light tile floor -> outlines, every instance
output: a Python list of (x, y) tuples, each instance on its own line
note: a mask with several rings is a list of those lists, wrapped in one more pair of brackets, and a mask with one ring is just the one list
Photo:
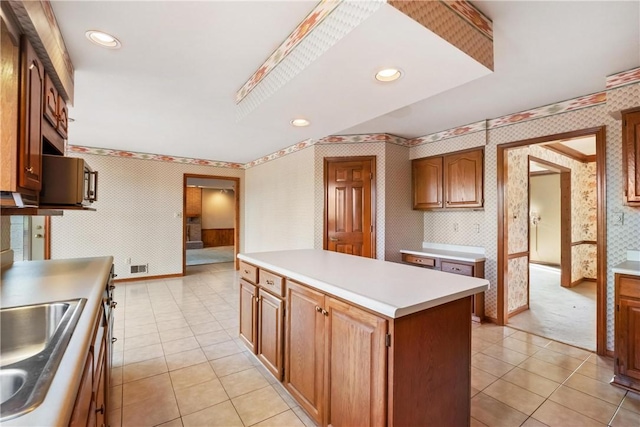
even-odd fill
[[(187, 277), (118, 284), (115, 291), (116, 302), (114, 334), (118, 339), (114, 346), (114, 366), (112, 372), (110, 423), (111, 427), (130, 426), (315, 426), (311, 420), (281, 386), (244, 347), (237, 337), (238, 321), (238, 293), (237, 276), (231, 263), (189, 267)], [(509, 328), (486, 324), (474, 325), (472, 342), (471, 399), (472, 426), (640, 426), (640, 395), (624, 391), (608, 384), (613, 372), (612, 359), (597, 356), (590, 352)]]

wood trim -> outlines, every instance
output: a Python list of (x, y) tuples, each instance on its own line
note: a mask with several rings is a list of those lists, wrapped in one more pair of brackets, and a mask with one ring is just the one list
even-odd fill
[(583, 153), (565, 145), (560, 142), (556, 142), (558, 143), (546, 144), (540, 147), (545, 148), (563, 155), (572, 159), (578, 161), (582, 163), (588, 163), (596, 161), (596, 155), (587, 155)]
[(597, 279), (595, 278), (587, 278), (583, 277), (579, 279), (570, 283), (570, 286), (567, 287), (571, 288), (574, 287), (584, 282), (597, 282)]
[(181, 277), (184, 275), (180, 273), (176, 273), (174, 274), (147, 276), (136, 277), (132, 278), (114, 279), (114, 283), (127, 282), (141, 281), (150, 280), (163, 279)]
[(553, 172), (551, 173), (571, 172), (571, 169), (569, 168), (537, 157), (536, 156), (528, 155), (528, 160), (537, 163), (553, 168), (558, 170), (558, 172)]
[(604, 354), (605, 356), (613, 358), (615, 356), (615, 352), (610, 350), (606, 350)]
[(371, 224), (372, 228), (371, 237), (371, 258), (376, 259), (377, 255), (376, 251), (377, 243), (377, 222), (376, 197), (377, 189), (376, 185), (377, 179), (377, 173), (376, 156), (352, 156), (348, 157), (325, 157), (323, 160), (323, 182), (324, 204), (323, 227), (323, 249), (328, 248), (327, 235), (328, 196), (327, 188), (328, 182), (328, 162), (335, 162), (366, 161), (371, 161), (371, 171), (372, 175), (371, 184)]
[[(235, 181), (235, 187), (234, 195), (235, 199), (235, 212), (234, 227), (235, 231), (234, 242), (234, 269), (239, 270), (239, 260), (237, 256), (239, 252), (240, 230), (240, 196), (241, 192), (240, 187), (240, 177), (219, 176), (215, 175), (191, 174), (185, 173), (183, 176), (183, 213), (186, 212), (186, 198), (187, 178), (193, 178), (216, 179)], [(182, 215), (182, 276), (186, 275), (186, 215)]]
[(571, 245), (572, 247), (581, 245), (586, 244), (592, 245), (597, 244), (597, 241), (593, 240), (580, 240), (582, 241), (572, 242)]
[(572, 215), (571, 200), (571, 172), (562, 171), (560, 175), (560, 220), (561, 228), (560, 233), (561, 257), (561, 286), (565, 287), (570, 286), (571, 280), (572, 257), (571, 246)]
[(539, 171), (529, 172), (529, 176), (532, 177), (539, 176), (554, 175), (559, 173), (557, 172), (551, 171), (545, 170), (547, 171)]
[(45, 215), (44, 220), (44, 260), (50, 260), (51, 258), (51, 217)]
[(512, 317), (523, 312), (528, 310), (529, 308), (529, 304), (527, 304), (515, 309), (510, 312), (509, 313), (509, 317)]
[(523, 251), (525, 252), (521, 252), (510, 254), (508, 254), (508, 258), (509, 260), (523, 257), (528, 256), (529, 256), (529, 251)]
[(497, 324), (504, 325), (507, 318), (505, 314), (506, 298), (508, 290), (505, 281), (507, 272), (506, 263), (508, 255), (505, 251), (504, 241), (507, 236), (507, 225), (505, 221), (505, 184), (507, 176), (504, 166), (505, 150), (510, 148), (536, 144), (562, 139), (567, 139), (592, 135), (596, 135), (596, 171), (598, 208), (597, 209), (597, 285), (596, 342), (597, 354), (602, 355), (607, 354), (606, 345), (606, 209), (606, 126), (596, 127), (533, 138), (497, 145), (497, 186), (498, 190), (497, 201), (498, 240), (497, 267)]

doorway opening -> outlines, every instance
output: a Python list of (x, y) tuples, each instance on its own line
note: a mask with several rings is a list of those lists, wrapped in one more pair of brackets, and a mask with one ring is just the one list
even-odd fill
[(51, 218), (48, 216), (10, 216), (11, 240), (11, 248), (14, 253), (14, 262), (26, 261), (49, 260), (51, 257), (51, 240), (50, 236), (51, 226)]
[(187, 274), (187, 268), (202, 268), (215, 270), (238, 269), (238, 263), (236, 258), (239, 248), (239, 178), (185, 174), (183, 189), (183, 275)]
[(599, 127), (510, 143), (498, 146), (498, 323), (589, 350), (594, 350), (601, 354), (606, 353), (606, 285), (604, 276), (605, 268), (605, 128)]
[(324, 159), (324, 182), (325, 208), (323, 248), (327, 250), (372, 258), (376, 258), (375, 191), (375, 183), (376, 159), (373, 155), (364, 157), (337, 157)]

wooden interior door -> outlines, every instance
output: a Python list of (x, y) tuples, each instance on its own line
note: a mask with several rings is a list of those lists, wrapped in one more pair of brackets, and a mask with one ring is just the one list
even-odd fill
[(325, 159), (325, 228), (324, 249), (337, 252), (375, 258), (375, 229), (373, 219), (374, 183), (375, 157), (353, 157), (351, 158), (341, 158)]

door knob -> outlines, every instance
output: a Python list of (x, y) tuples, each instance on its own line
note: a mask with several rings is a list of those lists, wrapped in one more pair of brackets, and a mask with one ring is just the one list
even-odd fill
[(38, 233), (33, 236), (36, 238), (43, 238), (43, 235), (39, 233)]
[(334, 237), (330, 237), (330, 239), (329, 240), (333, 242), (338, 242), (339, 240), (338, 238)]

